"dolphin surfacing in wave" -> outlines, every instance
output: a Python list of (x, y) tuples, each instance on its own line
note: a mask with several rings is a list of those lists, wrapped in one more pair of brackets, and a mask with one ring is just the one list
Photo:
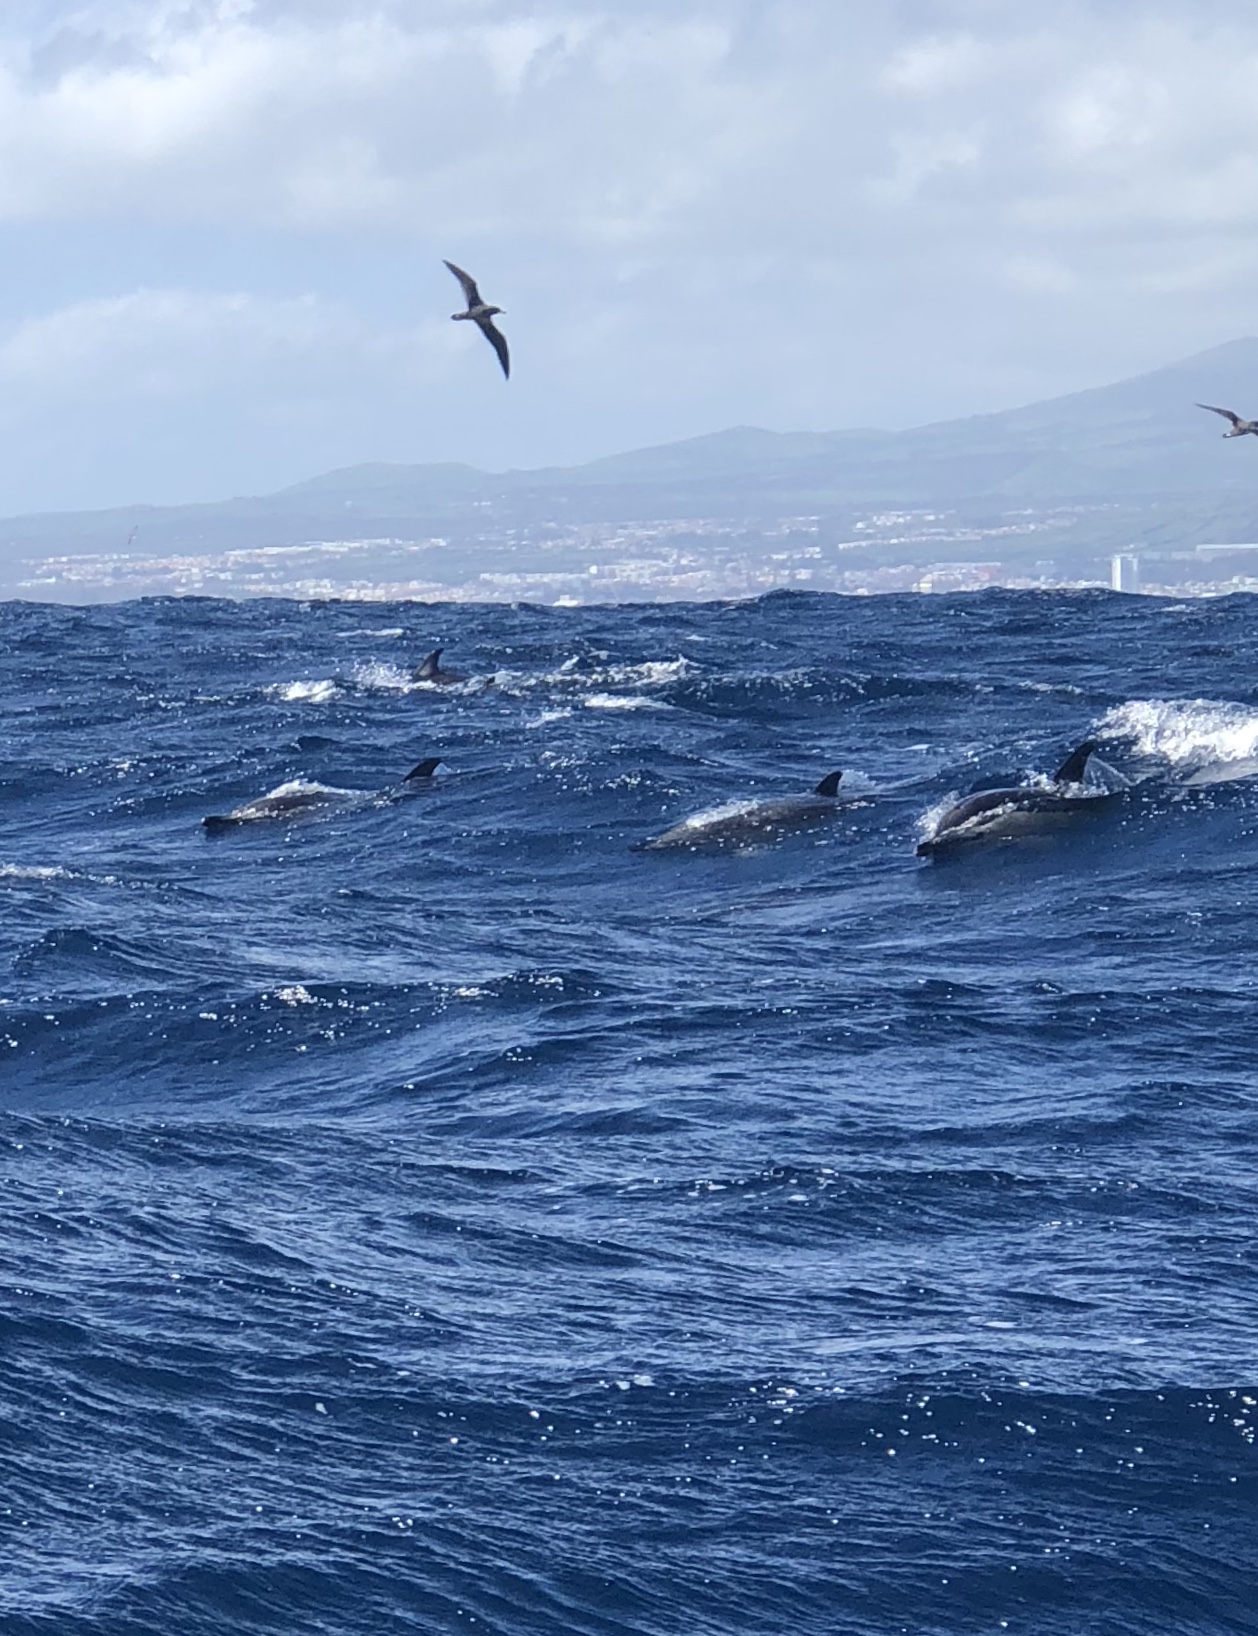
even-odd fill
[(785, 833), (815, 827), (831, 818), (842, 805), (838, 795), (842, 771), (833, 771), (808, 794), (751, 802), (738, 802), (694, 814), (656, 836), (635, 845), (631, 850), (646, 851), (711, 847), (770, 841)]
[[(372, 799), (372, 792), (342, 788), (299, 779), (286, 782), (267, 794), (234, 808), (227, 814), (206, 816), (200, 821), (207, 833), (219, 833), (257, 822), (297, 820), (336, 808), (352, 807)], [(441, 765), (441, 758), (431, 757), (421, 762), (403, 777), (401, 784), (431, 780), (437, 766)]]
[(1082, 816), (1100, 811), (1120, 798), (1123, 790), (1100, 786), (1088, 789), (1083, 782), (1090, 758), (1098, 747), (1097, 740), (1087, 740), (1075, 748), (1053, 775), (1050, 783), (980, 791), (961, 799), (943, 813), (930, 834), (915, 848), (918, 856), (935, 857), (981, 841), (1009, 841), (1044, 833), (1068, 824)]
[(442, 649), (438, 648), (430, 653), (413, 671), (412, 680), (440, 686), (454, 685), (465, 682), (469, 679), (468, 674), (443, 668), (440, 663)]

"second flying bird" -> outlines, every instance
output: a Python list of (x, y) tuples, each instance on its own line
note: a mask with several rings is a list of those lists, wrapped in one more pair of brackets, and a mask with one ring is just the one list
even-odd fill
[(479, 292), (476, 282), (468, 273), (446, 259), (444, 263), (460, 283), (467, 306), (467, 311), (451, 315), (454, 321), (469, 320), (476, 323), (495, 350), (505, 377), (509, 379), (510, 369), (509, 353), (506, 339), (493, 323), (493, 317), (502, 312), (501, 308), (485, 303)]

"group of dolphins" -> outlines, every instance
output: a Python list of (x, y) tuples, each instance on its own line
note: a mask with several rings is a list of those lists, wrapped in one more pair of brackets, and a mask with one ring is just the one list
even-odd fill
[[(981, 842), (1004, 841), (1057, 828), (1119, 799), (1125, 782), (1108, 767), (1104, 781), (1085, 782), (1098, 742), (1089, 738), (1074, 748), (1047, 782), (982, 790), (961, 798), (945, 810), (916, 849), (918, 857), (941, 857)], [(834, 770), (807, 793), (758, 801), (742, 801), (694, 814), (631, 848), (636, 851), (694, 850), (769, 842), (789, 832), (820, 827), (846, 806), (868, 799), (841, 791), (843, 770)], [(292, 820), (364, 798), (362, 793), (295, 781), (222, 814), (206, 816), (201, 822), (208, 833), (218, 833), (262, 821)], [(441, 648), (430, 653), (412, 672), (413, 680), (439, 686), (465, 682), (468, 675), (441, 666)], [(422, 760), (399, 780), (399, 787), (429, 785), (442, 760), (434, 756)]]
[[(1056, 828), (1119, 798), (1122, 788), (1084, 783), (1089, 762), (1098, 746), (1094, 739), (1077, 745), (1047, 783), (981, 790), (948, 806), (916, 849), (918, 857), (940, 857), (985, 841), (1006, 841)], [(787, 832), (820, 826), (848, 803), (840, 789), (843, 772), (834, 770), (808, 794), (740, 804), (693, 815), (634, 848), (643, 852), (768, 840)]]
[[(1098, 746), (1090, 739), (1076, 747), (1046, 783), (977, 791), (947, 808), (916, 848), (918, 856), (939, 857), (982, 841), (1006, 840), (1060, 826), (1117, 799), (1122, 793), (1114, 777), (1106, 784), (1085, 784), (1088, 764)], [(810, 793), (756, 802), (740, 802), (692, 815), (633, 848), (639, 852), (753, 843), (822, 824), (850, 802), (840, 790), (843, 773), (836, 770), (824, 777)], [(220, 815), (210, 815), (201, 820), (207, 832), (219, 832), (260, 821), (293, 819), (362, 798), (362, 792), (346, 791), (295, 781)], [(462, 287), (467, 309), (451, 318), (475, 323), (493, 347), (505, 377), (510, 377), (508, 343), (492, 321), (503, 309), (484, 301), (473, 276), (448, 260), (444, 264)], [(412, 679), (438, 686), (464, 682), (468, 676), (441, 666), (441, 649), (436, 649), (415, 668)], [(1232, 423), (1224, 438), (1258, 434), (1258, 421), (1247, 421), (1228, 408), (1198, 404)], [(429, 783), (442, 759), (431, 756), (406, 773), (400, 785)]]

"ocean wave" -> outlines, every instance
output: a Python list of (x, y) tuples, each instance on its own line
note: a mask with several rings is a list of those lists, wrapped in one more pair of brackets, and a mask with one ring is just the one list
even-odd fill
[(1213, 769), (1234, 778), (1258, 773), (1258, 708), (1207, 699), (1135, 700), (1113, 708), (1102, 717), (1098, 730), (1105, 739), (1131, 742), (1137, 755), (1163, 760), (1175, 770), (1201, 774)]
[[(1258, 1559), (1248, 1529), (1258, 1408), (1251, 1249), (1258, 1227), (1253, 931), (1258, 904), (1253, 790), (1184, 790), (1206, 769), (1241, 778), (1258, 745), (1250, 667), (1258, 601), (1201, 602), (1169, 621), (1155, 599), (995, 594), (964, 598), (784, 597), (708, 606), (442, 608), (452, 663), (505, 668), (438, 694), (410, 679), (415, 608), (172, 600), (84, 610), (0, 606), (4, 859), (0, 866), (0, 1152), (4, 1159), (0, 1625), (17, 1633), (299, 1631), (675, 1632), (992, 1631), (1233, 1636), (1251, 1623)], [(1092, 839), (936, 871), (913, 861), (914, 824), (951, 789), (1024, 781), (1095, 732), (1136, 786)], [(629, 847), (677, 816), (741, 811), (748, 796), (805, 790), (836, 766), (863, 795), (816, 846), (773, 845), (648, 867)], [(201, 816), (264, 792), (354, 813), (353, 821), (272, 825), (242, 844), (206, 844)], [(381, 784), (437, 753), (448, 767), (423, 799)]]

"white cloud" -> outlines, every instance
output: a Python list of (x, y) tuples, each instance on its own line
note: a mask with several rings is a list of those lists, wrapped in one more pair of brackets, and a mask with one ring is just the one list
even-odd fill
[(1129, 7), (1116, 0), (1061, 6), (1051, 28), (1034, 8), (898, 2), (876, 11), (861, 0), (678, 0), (676, 7), (555, 0), (542, 7), (517, 2), (263, 5), (243, 0), (109, 5), (72, 8), (36, 43), (28, 30), (0, 34), (0, 217), (11, 222), (97, 218), (328, 231), (438, 227), (455, 238), (545, 234), (574, 246), (669, 246), (790, 228), (790, 248), (822, 251), (866, 201), (907, 213), (937, 185), (974, 196), (990, 217), (1039, 230), (1065, 226), (1073, 203), (1085, 225), (1116, 203), (1126, 219), (1200, 218), (1207, 197), (1212, 218), (1253, 219), (1253, 186), (1234, 189), (1237, 144), (1246, 150), (1258, 82), (1258, 25), (1235, 22), (1213, 1)]
[(141, 290), (122, 297), (83, 302), (17, 326), (0, 344), (0, 382), (14, 392), (57, 399), (178, 399), (228, 382), (250, 387), (279, 367), (308, 376), (310, 360), (361, 347), (364, 327), (351, 316), (311, 297), (269, 302), (247, 294), (203, 294), (179, 290)]
[[(1248, 330), (1258, 253), (1258, 26), (1224, 0), (1061, 0), (1050, 12), (1001, 0), (419, 0), (14, 0), (0, 27), (0, 223), (33, 256), (93, 244), (75, 281), (57, 264), (55, 296), (31, 287), (0, 310), (0, 378), (42, 404), (98, 402), (121, 375), (139, 408), (166, 398), (206, 449), (201, 487), (212, 487), (222, 405), (234, 395), (270, 424), (320, 425), (308, 458), (463, 457), (504, 464), (576, 457), (741, 420), (821, 426), (933, 418), (1088, 384)], [(504, 306), (518, 371), (504, 400), (463, 326), (449, 326), (443, 254), (467, 262)]]

